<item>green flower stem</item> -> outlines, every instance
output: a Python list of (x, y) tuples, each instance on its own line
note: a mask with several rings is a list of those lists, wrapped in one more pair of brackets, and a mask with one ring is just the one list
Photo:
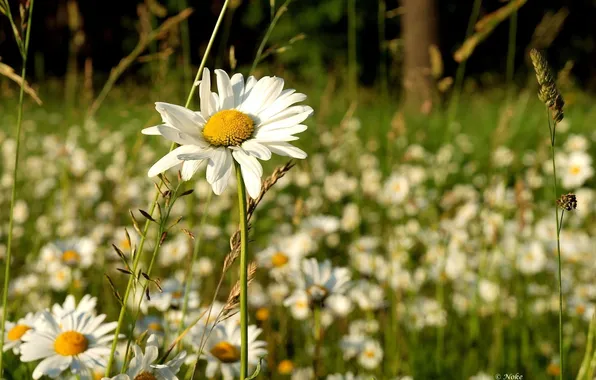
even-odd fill
[[(204, 54), (187, 99), (185, 106), (187, 108), (189, 107), (196, 89), (194, 82), (198, 81), (205, 66), (207, 58), (211, 49), (220, 25), (229, 3), (229, 0), (226, 0), (223, 5)], [(134, 276), (130, 276), (125, 293), (121, 308), (117, 326), (114, 335), (114, 339), (112, 343), (111, 351), (106, 370), (105, 375), (109, 376), (113, 363), (116, 348), (119, 334), (121, 330), (126, 310), (127, 301), (131, 291), (134, 280)], [(139, 245), (138, 253), (133, 264), (133, 271), (136, 272), (141, 254), (147, 234), (150, 223), (150, 221), (146, 221), (142, 236)], [(160, 194), (157, 190), (149, 213), (152, 215), (156, 207)], [(170, 147), (170, 152), (174, 149), (176, 144), (174, 142)]]
[(246, 190), (241, 171), (240, 165), (235, 161), (238, 192), (238, 198), (239, 220), (241, 236), (240, 271), (240, 287), (241, 285), (240, 298), (241, 330), (241, 357), (240, 380), (244, 380), (248, 375), (248, 304), (247, 300), (248, 280), (248, 263), (247, 258), (248, 244), (247, 207)]
[(555, 201), (556, 234), (558, 263), (558, 276), (559, 298), (559, 344), (560, 366), (560, 379), (562, 380), (564, 376), (563, 340), (563, 304), (562, 281), (562, 266), (560, 240), (560, 232), (563, 221), (559, 219), (559, 208), (556, 202), (558, 198), (557, 179), (555, 157), (556, 151), (555, 143), (556, 129), (556, 122), (553, 123), (552, 128), (550, 122), (550, 114), (547, 106), (547, 113), (549, 125), (549, 129), (551, 133), (551, 150), (553, 174), (553, 186)]
[[(3, 349), (5, 338), (5, 324), (8, 313), (7, 297), (8, 299), (8, 290), (10, 282), (10, 271), (14, 218), (14, 208), (16, 200), (16, 192), (18, 176), (18, 167), (20, 151), (23, 111), (25, 82), (28, 50), (29, 46), (34, 0), (30, 0), (29, 12), (25, 37), (25, 44), (22, 53), (22, 61), (21, 82), (17, 115), (16, 138), (16, 148), (13, 172), (11, 197), (9, 217), (9, 226), (5, 262), (4, 285), (2, 297), (2, 320), (0, 324), (0, 378), (2, 377), (3, 367)], [(11, 15), (9, 19), (16, 33), (16, 28)], [(7, 6), (6, 13), (10, 15), (11, 10)], [(18, 34), (14, 36), (18, 40)]]

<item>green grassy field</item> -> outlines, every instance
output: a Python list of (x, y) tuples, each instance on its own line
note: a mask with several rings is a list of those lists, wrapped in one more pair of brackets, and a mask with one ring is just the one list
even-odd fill
[[(327, 376), (351, 372), (359, 378), (480, 379), (519, 374), (527, 378), (547, 378), (558, 375), (558, 297), (552, 185), (547, 116), (533, 89), (496, 89), (463, 94), (456, 113), (439, 104), (428, 117), (401, 113), (397, 100), (383, 97), (373, 89), (360, 89), (357, 102), (340, 87), (332, 90), (286, 79), (286, 85), (308, 95), (307, 103), (316, 111), (296, 144), (309, 154), (264, 196), (250, 228), (249, 259), (257, 261), (256, 279), (249, 288), (250, 323), (258, 325), (266, 353), (259, 378), (312, 378), (351, 378)], [(140, 225), (146, 221), (137, 209), (149, 210), (158, 180), (146, 178), (149, 167), (167, 151), (169, 143), (140, 133), (141, 129), (161, 122), (153, 102), (184, 103), (186, 89), (173, 85), (151, 89), (126, 83), (113, 90), (93, 120), (85, 120), (85, 102), (82, 96), (68, 106), (58, 83), (39, 84), (42, 107), (26, 101), (17, 200), (15, 236), (8, 310), (10, 322), (65, 300), (66, 294), (97, 296), (97, 313), (107, 313), (107, 321), (116, 321), (120, 310), (115, 290), (122, 296), (130, 276), (116, 269), (126, 267), (110, 245), (115, 244), (133, 262), (124, 229), (130, 234), (133, 248), (140, 238), (128, 213), (131, 209)], [(202, 170), (179, 189), (195, 189), (194, 194), (162, 204), (167, 227), (180, 217), (180, 222), (170, 230), (160, 249), (155, 249), (161, 227), (152, 222), (139, 267), (147, 274), (153, 251), (156, 258), (147, 282), (141, 275), (121, 333), (144, 342), (144, 331), (155, 333), (164, 349), (211, 304), (238, 217), (236, 193), (232, 189), (213, 197)], [(565, 378), (575, 377), (584, 358), (596, 289), (593, 285), (595, 220), (592, 162), (595, 135), (592, 124), (596, 113), (588, 96), (570, 91), (564, 122), (558, 126), (560, 193), (575, 191), (579, 204), (577, 212), (565, 214), (562, 236)], [(309, 257), (346, 268), (351, 283), (330, 302), (306, 305), (292, 297), (301, 268), (300, 259)], [(0, 104), (0, 145), (2, 149), (0, 208), (9, 210), (11, 156), (14, 152), (13, 130), (17, 104), (14, 94), (7, 93)], [(178, 348), (189, 352), (178, 378), (189, 378), (204, 320), (194, 327)], [(7, 353), (7, 378), (29, 378), (34, 363), (20, 363), (18, 354)], [(72, 240), (86, 241), (88, 253), (76, 252), (75, 261), (51, 244)], [(224, 302), (238, 277), (236, 268), (225, 273), (215, 309)], [(209, 356), (224, 368), (234, 361), (235, 347), (222, 353), (212, 346)], [(264, 177), (287, 161), (276, 156), (264, 164)], [(0, 233), (3, 242), (7, 233), (8, 212), (3, 212)], [(116, 365), (120, 368), (127, 343), (122, 338)], [(199, 360), (197, 376), (205, 376), (205, 360)], [(193, 247), (199, 240), (198, 261), (191, 262)], [(174, 170), (167, 174), (174, 187), (177, 182)], [(141, 290), (148, 283), (150, 301)], [(184, 313), (181, 299), (191, 299)], [(583, 153), (576, 165), (571, 158)], [(152, 282), (160, 280), (163, 292)], [(113, 290), (104, 274), (114, 282)]]

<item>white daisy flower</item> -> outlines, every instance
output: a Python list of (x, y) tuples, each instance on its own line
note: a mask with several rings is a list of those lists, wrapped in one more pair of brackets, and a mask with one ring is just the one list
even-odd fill
[[(208, 338), (203, 352), (200, 358), (207, 360), (206, 375), (207, 378), (212, 378), (220, 371), (224, 380), (231, 380), (240, 375), (241, 334), (240, 326), (237, 319), (229, 319), (217, 325)], [(248, 328), (248, 361), (249, 367), (255, 367), (261, 358), (265, 356), (267, 352), (266, 348), (266, 342), (257, 339), (262, 330), (251, 324)]]
[(29, 313), (23, 318), (19, 319), (16, 323), (8, 321), (6, 323), (3, 351), (5, 352), (12, 349), (14, 354), (19, 354), (23, 336), (29, 331), (34, 330), (39, 321), (39, 313)]
[(93, 262), (94, 254), (96, 250), (96, 245), (90, 238), (77, 238), (68, 240), (49, 243), (42, 248), (40, 253), (43, 261), (47, 263), (57, 262), (69, 266), (79, 266), (85, 268), (89, 267)]
[(367, 369), (372, 370), (378, 367), (383, 358), (383, 350), (379, 342), (375, 340), (370, 339), (364, 343), (362, 350), (358, 357), (358, 363), (363, 367)]
[(298, 308), (304, 312), (298, 314), (304, 317), (308, 315), (304, 310), (305, 306), (313, 308), (315, 305), (324, 306), (328, 297), (333, 294), (344, 294), (350, 285), (351, 273), (347, 268), (337, 268), (332, 266), (329, 260), (319, 263), (315, 258), (302, 260), (302, 270), (293, 277), (297, 287), (293, 294), (284, 301), (284, 305), (294, 309)]
[(107, 362), (106, 358), (111, 351), (107, 344), (113, 340), (113, 334), (107, 334), (116, 328), (117, 322), (103, 324), (106, 315), (94, 316), (88, 313), (76, 314), (71, 313), (61, 319), (57, 319), (52, 313), (46, 311), (41, 313), (41, 322), (35, 330), (31, 330), (22, 337), (21, 352), (21, 361), (28, 362), (44, 359), (37, 366), (33, 372), (32, 379), (38, 379), (44, 375), (56, 378), (69, 368), (72, 374), (80, 375), (81, 379), (91, 379), (93, 369), (106, 366)]
[(102, 380), (133, 380), (137, 379), (150, 380), (178, 380), (177, 373), (178, 373), (186, 355), (185, 351), (180, 352), (176, 357), (164, 364), (153, 364), (158, 359), (159, 353), (159, 347), (157, 335), (152, 335), (148, 338), (144, 354), (141, 348), (136, 343), (133, 347), (134, 357), (130, 362), (129, 367), (125, 374), (120, 374), (111, 378), (104, 377)]
[(251, 76), (245, 82), (242, 74), (234, 74), (231, 79), (224, 70), (216, 70), (218, 93), (211, 92), (211, 81), (209, 69), (205, 69), (199, 86), (200, 112), (195, 112), (184, 107), (165, 103), (156, 103), (156, 109), (161, 114), (164, 124), (144, 129), (143, 134), (160, 136), (181, 145), (156, 162), (150, 169), (148, 175), (152, 177), (182, 163), (181, 173), (183, 180), (190, 180), (203, 161), (207, 161), (206, 177), (214, 192), (219, 195), (223, 192), (232, 176), (234, 159), (240, 165), (243, 178), (250, 196), (254, 198), (258, 196), (261, 186), (262, 167), (258, 160), (270, 160), (272, 153), (302, 159), (307, 157), (306, 153), (287, 142), (299, 139), (293, 135), (304, 131), (308, 128), (301, 123), (314, 112), (310, 106), (294, 105), (305, 100), (306, 96), (291, 89), (283, 90), (284, 80), (276, 77), (265, 77), (258, 80)]

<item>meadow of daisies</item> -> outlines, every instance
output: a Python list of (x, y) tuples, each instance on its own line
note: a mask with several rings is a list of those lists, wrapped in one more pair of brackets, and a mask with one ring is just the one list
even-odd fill
[[(274, 69), (261, 68), (254, 73), (206, 68), (197, 71), (196, 81), (145, 92), (126, 84), (115, 88), (94, 117), (64, 109), (54, 83), (39, 92), (46, 102), (40, 106), (19, 94), (18, 85), (4, 83), (0, 111), (0, 253), (6, 265), (2, 365), (5, 379), (115, 379), (119, 380), (228, 379), (449, 379), (594, 378), (596, 323), (591, 324), (596, 296), (594, 251), (596, 227), (593, 159), (596, 140), (592, 100), (570, 86), (561, 86), (567, 102), (563, 119), (561, 94), (546, 69), (537, 64), (538, 82), (532, 77), (527, 87), (512, 92), (498, 87), (480, 94), (463, 92), (456, 111), (438, 109), (428, 116), (409, 116), (375, 90), (360, 90), (358, 102), (349, 94), (278, 76)], [(22, 28), (23, 53), (28, 43), (28, 26)]]

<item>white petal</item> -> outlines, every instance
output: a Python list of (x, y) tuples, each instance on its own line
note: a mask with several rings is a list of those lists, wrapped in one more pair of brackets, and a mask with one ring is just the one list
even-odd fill
[(227, 186), (230, 178), (233, 172), (234, 165), (230, 165), (228, 169), (221, 179), (220, 179), (212, 184), (212, 188), (215, 194), (217, 195), (221, 195)]
[(272, 124), (276, 122), (284, 120), (301, 113), (310, 112), (309, 116), (313, 114), (313, 109), (309, 106), (300, 105), (296, 105), (287, 108), (284, 110), (267, 119), (260, 119), (259, 117), (260, 124), (258, 124), (257, 129), (263, 126), (267, 125)]
[(220, 179), (221, 179), (226, 172), (232, 164), (232, 159), (229, 150), (223, 147), (219, 147), (213, 151), (208, 163), (206, 174), (207, 181), (211, 184)]
[(270, 93), (275, 83), (274, 84), (273, 78), (267, 76), (262, 78), (255, 84), (250, 93), (242, 104), (239, 110), (243, 112), (251, 114), (256, 115), (260, 109), (266, 96)]
[(149, 169), (148, 176), (153, 177), (160, 173), (165, 171), (182, 162), (178, 157), (179, 154), (194, 153), (201, 148), (191, 145), (183, 145), (173, 150), (167, 154), (159, 160)]
[(242, 145), (242, 148), (251, 155), (256, 157), (262, 160), (269, 160), (271, 157), (271, 151), (261, 144), (253, 139), (245, 141)]
[(174, 128), (170, 127), (166, 125), (157, 126), (158, 130), (162, 136), (168, 140), (175, 142), (181, 145), (189, 145), (208, 146), (208, 143), (207, 143), (199, 137), (199, 134), (193, 135), (180, 131)]
[(307, 110), (307, 111), (279, 120), (260, 125), (257, 129), (257, 131), (269, 131), (282, 128), (286, 128), (291, 127), (297, 125), (301, 123), (312, 114), (312, 110)]
[(260, 192), (261, 186), (262, 167), (256, 158), (247, 154), (240, 150), (232, 152), (235, 160), (240, 164), (243, 179), (248, 193), (253, 199), (257, 198)]
[(288, 91), (285, 95), (282, 91), (282, 93), (273, 104), (261, 110), (258, 115), (261, 120), (266, 120), (273, 117), (278, 113), (283, 111), (294, 104), (306, 100), (306, 95), (299, 93), (294, 93), (295, 90), (290, 89), (283, 92)]
[(215, 72), (217, 79), (217, 84), (220, 103), (219, 109), (229, 109), (234, 108), (235, 99), (234, 94), (229, 76), (225, 71), (217, 69)]
[(296, 125), (286, 128), (281, 128), (273, 130), (260, 130), (255, 134), (254, 138), (258, 141), (264, 139), (268, 141), (272, 141), (271, 138), (274, 137), (278, 137), (282, 139), (281, 141), (285, 141), (284, 138), (295, 134), (300, 133), (306, 130), (308, 126), (301, 124)]
[(197, 171), (202, 163), (205, 161), (201, 160), (185, 160), (183, 163), (181, 172), (182, 180), (186, 181), (190, 180)]
[(151, 126), (153, 127), (144, 128), (141, 132), (142, 134), (147, 135), (160, 135), (160, 132), (158, 131), (158, 127), (161, 125)]
[(303, 159), (307, 157), (306, 153), (300, 149), (292, 145), (285, 142), (276, 142), (274, 143), (265, 143), (264, 145), (274, 153), (283, 156), (287, 156), (299, 159)]
[(193, 135), (198, 133), (202, 128), (200, 117), (193, 111), (182, 106), (160, 102), (156, 102), (156, 109), (160, 114), (165, 123), (183, 132)]
[(46, 375), (51, 378), (55, 378), (59, 376), (64, 370), (68, 368), (73, 358), (69, 356), (53, 355), (43, 360), (38, 364), (33, 373), (33, 379), (39, 379), (42, 375)]
[[(257, 81), (255, 77), (254, 76), (250, 76), (246, 81), (244, 88), (244, 91), (242, 97), (241, 103), (244, 103), (250, 95), (254, 87), (257, 83)], [(240, 107), (237, 108), (240, 109)]]
[(244, 79), (242, 74), (238, 73), (237, 73), (232, 76), (231, 80), (231, 84), (234, 94), (234, 108), (238, 107), (241, 103), (244, 92)]
[(201, 113), (204, 118), (207, 119), (211, 116), (214, 111), (215, 107), (212, 106), (211, 88), (210, 71), (206, 68), (204, 68), (199, 87), (200, 105)]

